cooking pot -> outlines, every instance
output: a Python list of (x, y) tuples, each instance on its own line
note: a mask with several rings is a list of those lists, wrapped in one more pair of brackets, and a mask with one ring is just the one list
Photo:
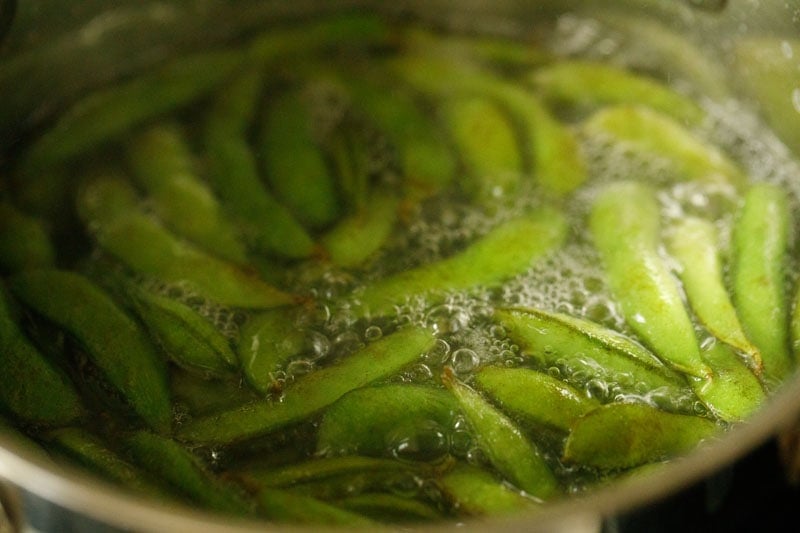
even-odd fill
[[(769, 2), (756, 0), (705, 1), (611, 0), (600, 1), (558, 0), (530, 2), (507, 0), (414, 0), (386, 3), (379, 1), (243, 1), (232, 3), (221, 0), (130, 1), (108, 0), (27, 0), (23, 2), (0, 2), (0, 30), (3, 36), (0, 65), (0, 158), (12, 159), (17, 145), (79, 94), (114, 80), (143, 70), (190, 49), (210, 47), (269, 24), (315, 11), (332, 11), (356, 6), (396, 13), (409, 13), (458, 29), (471, 29), (497, 33), (536, 32), (538, 21), (573, 14), (626, 12), (654, 18), (687, 35), (724, 71), (727, 50), (743, 35), (800, 35), (800, 1)], [(86, 531), (128, 530), (153, 531), (264, 531), (265, 523), (240, 522), (186, 507), (179, 507), (143, 499), (76, 470), (55, 466), (7, 436), (0, 439), (0, 476), (3, 480), (2, 501), (10, 530), (32, 528)], [(598, 531), (604, 517), (616, 515), (658, 500), (716, 472), (793, 425), (800, 412), (800, 375), (788, 380), (753, 417), (712, 442), (650, 474), (619, 481), (588, 493), (558, 501), (534, 512), (469, 522), (457, 526), (461, 530)], [(800, 112), (783, 118), (800, 129)], [(418, 528), (428, 530), (451, 529), (454, 525), (431, 525)], [(735, 79), (726, 78), (736, 91)], [(789, 130), (784, 123), (777, 131)]]

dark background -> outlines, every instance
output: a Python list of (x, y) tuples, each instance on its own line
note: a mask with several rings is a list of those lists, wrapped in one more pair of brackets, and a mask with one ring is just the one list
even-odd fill
[(733, 465), (712, 477), (652, 506), (609, 520), (604, 524), (603, 533), (657, 533), (664, 532), (691, 533), (695, 532), (720, 533), (753, 531), (766, 532), (800, 531), (800, 487), (792, 485), (787, 481), (783, 466), (780, 462), (777, 443), (770, 441)]

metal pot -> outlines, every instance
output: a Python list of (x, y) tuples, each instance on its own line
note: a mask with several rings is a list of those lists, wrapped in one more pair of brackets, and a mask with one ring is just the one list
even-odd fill
[[(752, 0), (710, 1), (607, 0), (602, 2), (558, 1), (527, 2), (510, 0), (422, 1), (395, 2), (391, 7), (377, 0), (323, 2), (242, 1), (234, 7), (221, 0), (122, 2), (115, 0), (96, 0), (77, 3), (59, 0), (27, 0), (14, 7), (14, 2), (0, 2), (0, 30), (6, 33), (0, 63), (14, 66), (13, 75), (0, 74), (0, 157), (13, 157), (15, 142), (81, 92), (155, 64), (167, 57), (195, 47), (212, 45), (276, 20), (298, 16), (310, 10), (333, 10), (355, 5), (396, 12), (411, 11), (421, 17), (443, 21), (453, 26), (512, 32), (542, 17), (551, 18), (566, 12), (633, 11), (660, 19), (699, 42), (703, 50), (725, 65), (725, 54), (735, 40), (746, 34), (797, 35), (800, 28), (800, 1), (766, 2)], [(79, 471), (55, 466), (7, 438), (0, 438), (0, 476), (3, 480), (2, 502), (12, 530), (36, 529), (176, 531), (264, 531), (265, 524), (240, 522), (185, 507), (177, 507), (139, 498)], [(734, 462), (796, 421), (800, 412), (800, 375), (788, 381), (753, 418), (711, 443), (649, 475), (621, 481), (580, 496), (553, 503), (535, 513), (464, 523), (460, 530), (598, 531), (602, 519), (666, 497)], [(421, 530), (450, 530), (454, 525), (430, 525)], [(800, 128), (800, 114), (784, 118)]]

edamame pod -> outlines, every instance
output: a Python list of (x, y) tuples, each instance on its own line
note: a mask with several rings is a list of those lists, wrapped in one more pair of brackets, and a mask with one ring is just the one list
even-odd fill
[(285, 426), (298, 422), (331, 404), (350, 391), (391, 375), (408, 365), (432, 347), (435, 339), (428, 330), (416, 328), (409, 328), (391, 334), (344, 358), (335, 365), (323, 368), (297, 379), (283, 394), (281, 402), (264, 401), (251, 404), (241, 408), (194, 420), (183, 426), (179, 431), (180, 438), (186, 441), (207, 444), (226, 444), (265, 434)]
[(42, 222), (38, 218), (27, 215), (8, 202), (0, 200), (0, 270), (7, 273), (11, 273), (27, 269), (51, 267), (55, 264), (56, 254), (47, 232)]
[(494, 198), (507, 197), (514, 194), (519, 187), (524, 170), (520, 147), (516, 133), (513, 128), (510, 114), (493, 99), (479, 94), (464, 94), (447, 97), (440, 101), (438, 111), (442, 121), (446, 124), (468, 173), (473, 178), (465, 184), (467, 192), (472, 198), (482, 202), (487, 202)]
[(136, 126), (152, 118), (186, 105), (210, 92), (238, 69), (245, 58), (241, 52), (232, 49), (199, 53), (178, 59), (154, 71), (111, 87), (92, 93), (74, 105), (57, 120), (56, 124), (34, 142), (23, 157), (20, 172), (34, 176), (38, 170), (51, 167), (88, 151), (103, 143), (115, 140)]
[(180, 128), (175, 123), (162, 123), (150, 127), (134, 136), (125, 146), (128, 165), (135, 180), (148, 194), (156, 214), (172, 231), (219, 257), (241, 264), (246, 263), (246, 252), (233, 226), (221, 212), (221, 207), (209, 188), (196, 174), (194, 167), (194, 157)]
[(474, 516), (499, 515), (535, 509), (539, 502), (535, 499), (524, 496), (496, 478), (490, 473), (477, 467), (464, 464), (460, 464), (438, 480), (438, 485), (441, 489), (445, 498), (450, 502), (451, 506), (461, 513)]
[(265, 488), (259, 491), (255, 497), (258, 507), (259, 513), (270, 520), (278, 522), (289, 522), (295, 524), (310, 524), (330, 526), (343, 526), (355, 528), (367, 528), (372, 529), (379, 527), (378, 523), (358, 514), (345, 510), (312, 497), (295, 493), (285, 490)]
[(238, 366), (238, 360), (230, 345), (229, 340), (208, 320), (186, 305), (170, 298), (152, 293), (140, 288), (131, 287), (130, 301), (138, 316), (169, 359), (186, 370), (197, 372), (202, 375), (223, 377), (231, 374)]
[(592, 207), (589, 224), (594, 244), (600, 254), (613, 295), (619, 302), (628, 324), (657, 355), (674, 368), (693, 376), (708, 379), (712, 372), (702, 360), (692, 324), (683, 303), (677, 284), (657, 250), (660, 239), (660, 209), (653, 189), (639, 182), (617, 182), (608, 185), (599, 192)]
[(326, 410), (317, 432), (317, 452), (321, 454), (384, 456), (427, 458), (440, 456), (448, 452), (447, 437), (459, 408), (452, 396), (442, 389), (409, 384), (395, 385), (391, 384), (358, 389), (348, 393)]
[(586, 415), (575, 424), (566, 443), (563, 460), (572, 463), (581, 464), (605, 470), (629, 468), (674, 457), (694, 449), (699, 443), (716, 435), (721, 430), (713, 421), (701, 417), (668, 413), (644, 404), (611, 404), (600, 407)]
[(527, 424), (551, 427), (566, 433), (577, 419), (600, 405), (598, 401), (576, 390), (565, 383), (544, 373), (525, 368), (486, 367), (478, 372), (475, 377), (477, 387), (495, 401), (501, 410), (518, 420), (522, 420)]
[(620, 105), (599, 110), (583, 124), (583, 131), (595, 137), (610, 139), (627, 147), (646, 158), (659, 158), (668, 163), (671, 174), (675, 179), (726, 185), (741, 189), (747, 181), (746, 177), (738, 167), (720, 150), (714, 146), (706, 143), (669, 116), (644, 107), (629, 105)]
[(797, 126), (800, 119), (800, 87), (797, 82), (800, 69), (800, 40), (787, 38), (783, 37), (757, 37), (745, 39), (738, 39), (734, 46), (733, 65), (736, 81), (750, 97), (754, 99), (770, 125), (796, 155), (800, 156), (800, 133)]
[(22, 423), (37, 426), (62, 426), (70, 423), (83, 416), (85, 411), (80, 398), (74, 386), (67, 377), (39, 352), (20, 329), (13, 315), (5, 289), (0, 288), (0, 363), (4, 376), (0, 384), (0, 406)]
[(241, 515), (250, 515), (253, 506), (235, 486), (224, 483), (212, 474), (199, 458), (174, 440), (144, 431), (138, 431), (124, 439), (125, 448), (133, 461), (154, 476), (175, 488), (186, 497), (211, 509)]
[(338, 507), (366, 516), (376, 521), (391, 524), (440, 520), (444, 518), (443, 514), (433, 506), (421, 501), (389, 493), (363, 493), (340, 499), (335, 502)]
[(267, 394), (273, 390), (275, 383), (272, 374), (289, 361), (289, 359), (300, 354), (306, 346), (308, 332), (304, 331), (298, 326), (296, 313), (282, 309), (274, 309), (265, 311), (249, 319), (241, 329), (237, 350), (242, 369), (249, 385), (262, 394)]
[(81, 428), (73, 427), (67, 427), (48, 432), (44, 438), (50, 449), (63, 455), (96, 473), (110, 480), (120, 483), (126, 488), (154, 497), (160, 500), (170, 500), (174, 499), (170, 491), (155, 483), (153, 479), (124, 459), (101, 439), (93, 434)]
[(328, 255), (332, 263), (343, 268), (351, 268), (359, 266), (371, 257), (385, 244), (396, 224), (400, 207), (400, 200), (395, 193), (375, 190), (363, 209), (346, 217), (340, 221), (320, 238), (320, 243)]
[(586, 372), (590, 379), (598, 378), (628, 392), (641, 392), (641, 388), (651, 391), (660, 390), (666, 398), (676, 400), (687, 396), (688, 390), (687, 384), (682, 377), (668, 368), (650, 352), (637, 343), (614, 331), (603, 328), (585, 320), (573, 318), (566, 315), (528, 308), (524, 309), (497, 309), (494, 315), (496, 321), (504, 328), (511, 339), (520, 346), (522, 353), (537, 360), (546, 368), (564, 364), (569, 372)]
[(178, 239), (140, 208), (135, 193), (128, 184), (118, 177), (110, 174), (92, 180), (84, 186), (78, 197), (78, 210), (86, 226), (103, 249), (137, 273), (169, 283), (184, 284), (201, 295), (222, 305), (250, 308), (269, 308), (293, 303), (293, 297), (265, 283), (250, 273), (246, 272), (231, 264), (204, 253), (189, 243)]
[(28, 307), (65, 330), (77, 340), (111, 386), (119, 392), (135, 413), (154, 430), (164, 432), (169, 429), (172, 419), (165, 366), (147, 337), (136, 322), (122, 311), (105, 292), (83, 276), (73, 272), (53, 270), (38, 270), (17, 274), (9, 280), (10, 290)]
[(557, 480), (540, 451), (522, 433), (511, 420), (493, 407), (476, 392), (456, 379), (451, 370), (446, 369), (442, 377), (444, 384), (455, 396), (467, 420), (471, 426), (478, 445), (494, 468), (514, 485), (532, 496), (545, 500), (554, 496), (560, 492)]
[(789, 350), (788, 315), (789, 310), (785, 291), (788, 245), (791, 220), (787, 198), (783, 190), (774, 185), (760, 183), (752, 186), (745, 196), (743, 205), (734, 224), (731, 275), (734, 304), (745, 332), (761, 353), (765, 379), (772, 388), (793, 370), (793, 362)]
[(688, 378), (698, 398), (708, 407), (712, 414), (724, 421), (733, 422), (744, 420), (757, 411), (766, 399), (766, 395), (760, 381), (756, 376), (728, 345), (720, 343), (715, 344), (702, 350), (701, 355), (704, 361), (713, 370), (713, 376), (706, 379), (690, 377)]
[(566, 236), (567, 226), (562, 213), (550, 208), (541, 208), (524, 216), (499, 225), (464, 250), (448, 258), (403, 272), (369, 285), (358, 297), (363, 312), (376, 316), (390, 314), (396, 305), (401, 304), (405, 298), (433, 293), (470, 289), (483, 285), (492, 285), (525, 271), (534, 261), (560, 246)]
[(668, 239), (670, 251), (680, 265), (678, 273), (688, 300), (698, 318), (710, 332), (720, 340), (744, 353), (756, 373), (760, 374), (762, 366), (761, 355), (757, 348), (747, 339), (725, 286), (723, 278), (723, 269), (720, 259), (716, 231), (713, 223), (694, 217), (684, 217), (672, 230)]
[(170, 387), (173, 398), (173, 405), (185, 407), (191, 416), (204, 416), (218, 411), (233, 409), (254, 401), (257, 397), (250, 389), (242, 384), (240, 378), (222, 380), (212, 379), (205, 379), (194, 373), (187, 372), (178, 368), (173, 368), (170, 377)]
[(261, 128), (261, 136), (259, 140), (259, 150), (266, 179), (280, 202), (287, 206), (297, 219), (309, 228), (318, 229), (326, 227), (338, 218), (342, 210), (334, 180), (314, 131), (315, 123), (314, 99), (309, 91), (290, 90), (272, 98)]
[(682, 124), (699, 124), (703, 119), (706, 113), (691, 99), (650, 78), (607, 64), (576, 60), (558, 62), (543, 67), (532, 72), (528, 79), (545, 100), (557, 106), (570, 106), (583, 110), (617, 104), (630, 104), (643, 105), (671, 116)]

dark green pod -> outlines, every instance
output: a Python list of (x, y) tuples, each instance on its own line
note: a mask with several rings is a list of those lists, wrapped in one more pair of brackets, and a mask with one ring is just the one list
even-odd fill
[(27, 215), (6, 201), (0, 201), (0, 268), (3, 272), (10, 273), (33, 268), (42, 268), (55, 266), (56, 252), (42, 221), (38, 218)]

